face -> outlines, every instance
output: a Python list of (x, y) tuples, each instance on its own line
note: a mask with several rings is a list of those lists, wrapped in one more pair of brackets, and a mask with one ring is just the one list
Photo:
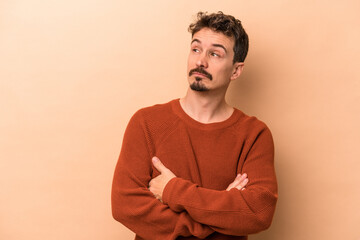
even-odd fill
[(190, 51), (188, 59), (188, 79), (191, 89), (198, 91), (213, 91), (218, 90), (227, 92), (226, 90), (231, 80), (235, 80), (240, 74), (243, 67), (243, 63), (233, 63), (234, 53), (233, 49), (234, 47), (234, 39), (223, 34), (213, 31), (208, 28), (204, 28), (193, 35)]

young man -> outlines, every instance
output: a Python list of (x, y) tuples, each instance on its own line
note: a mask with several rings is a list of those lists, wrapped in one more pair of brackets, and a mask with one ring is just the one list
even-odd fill
[(225, 103), (225, 94), (231, 81), (237, 79), (242, 72), (248, 48), (248, 38), (239, 20), (220, 12), (209, 15), (199, 12), (197, 21), (188, 28), (192, 35), (191, 47), (188, 59), (188, 76), (189, 88), (184, 98), (172, 100), (168, 103), (145, 108), (135, 113), (127, 126), (118, 163), (115, 170), (112, 192), (112, 205), (113, 217), (136, 233), (136, 240), (207, 239), (227, 240), (234, 239), (247, 239), (247, 235), (267, 229), (270, 225), (274, 212), (277, 199), (277, 186), (274, 168), (274, 152), (272, 136), (266, 125), (254, 117), (250, 117)]

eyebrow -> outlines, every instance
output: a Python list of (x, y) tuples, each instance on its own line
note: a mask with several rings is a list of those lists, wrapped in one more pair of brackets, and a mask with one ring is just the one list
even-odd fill
[[(212, 46), (217, 47), (223, 48), (225, 52), (226, 54), (227, 52), (227, 51), (225, 47), (223, 45), (219, 44), (212, 44)], [(195, 40), (194, 38), (191, 42), (192, 45), (193, 42), (197, 42), (201, 44), (201, 41), (195, 38)]]

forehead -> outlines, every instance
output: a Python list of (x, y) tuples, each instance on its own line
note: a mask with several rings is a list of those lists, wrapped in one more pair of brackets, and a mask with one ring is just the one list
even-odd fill
[(226, 47), (226, 49), (232, 49), (234, 45), (234, 39), (231, 37), (229, 37), (220, 32), (216, 32), (208, 28), (204, 28), (197, 32), (193, 35), (192, 40), (197, 39), (195, 40), (199, 40), (200, 44), (205, 45), (213, 45), (220, 44)]

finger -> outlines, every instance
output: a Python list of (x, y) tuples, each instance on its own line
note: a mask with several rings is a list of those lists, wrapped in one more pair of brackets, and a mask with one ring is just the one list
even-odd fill
[(243, 181), (247, 178), (247, 174), (245, 173), (241, 175), (238, 180), (239, 183)]
[(242, 190), (247, 184), (249, 180), (248, 179), (247, 177), (246, 179), (245, 179), (238, 184), (235, 188), (239, 189), (237, 190)]
[(238, 174), (233, 182), (229, 184), (226, 190), (226, 191), (230, 191), (229, 190), (237, 185), (237, 182), (239, 178), (241, 175), (242, 174)]
[(240, 184), (241, 181), (246, 178), (247, 175), (246, 174), (240, 175), (242, 174), (238, 174), (235, 179), (228, 187), (226, 190), (228, 191), (233, 188), (237, 186), (239, 184)]
[(231, 183), (226, 190), (228, 191), (233, 188), (238, 188), (239, 190), (241, 186), (245, 186), (247, 182), (243, 182), (246, 178), (247, 180), (247, 174), (245, 173), (243, 174), (238, 174), (234, 181), (234, 182)]
[(152, 162), (155, 168), (161, 173), (162, 173), (167, 170), (168, 170), (162, 163), (159, 158), (155, 157), (153, 157), (152, 160)]
[(150, 180), (148, 189), (149, 188), (151, 187), (153, 183), (153, 178), (152, 180)]

